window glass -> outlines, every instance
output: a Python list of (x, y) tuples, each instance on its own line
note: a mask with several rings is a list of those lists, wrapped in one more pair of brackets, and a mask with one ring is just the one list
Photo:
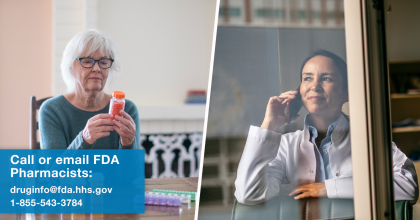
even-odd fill
[[(343, 0), (270, 0), (246, 1), (220, 0), (219, 20), (216, 41), (212, 82), (201, 190), (199, 219), (240, 218), (248, 217), (265, 219), (278, 217), (286, 219), (300, 218), (304, 216), (315, 219), (337, 218), (354, 216), (353, 209), (353, 187), (348, 105), (346, 55)], [(289, 124), (290, 116), (300, 114)]]

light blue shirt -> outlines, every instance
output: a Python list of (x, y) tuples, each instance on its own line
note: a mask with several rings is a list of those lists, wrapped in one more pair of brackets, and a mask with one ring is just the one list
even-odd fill
[(316, 173), (315, 182), (325, 182), (326, 179), (334, 179), (330, 168), (329, 155), (328, 150), (332, 143), (331, 135), (335, 128), (342, 114), (330, 125), (329, 125), (326, 137), (322, 141), (320, 145), (319, 150), (314, 140), (319, 136), (316, 128), (308, 124), (308, 120), (309, 114), (305, 117), (304, 123), (309, 131), (310, 135), (310, 141), (314, 146), (315, 155), (316, 159)]

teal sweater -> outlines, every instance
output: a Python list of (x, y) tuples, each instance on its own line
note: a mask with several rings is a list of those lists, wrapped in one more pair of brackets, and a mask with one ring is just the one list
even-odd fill
[(91, 145), (83, 141), (82, 132), (85, 127), (88, 120), (94, 116), (101, 113), (108, 113), (109, 108), (109, 104), (101, 110), (92, 112), (79, 109), (73, 105), (62, 95), (47, 100), (42, 105), (40, 109), (39, 127), (41, 140), (41, 149), (128, 149), (140, 149), (140, 137), (139, 118), (137, 109), (134, 103), (128, 100), (126, 102), (124, 111), (130, 115), (136, 124), (136, 128), (135, 139), (132, 145), (125, 147), (121, 146), (120, 137), (116, 131), (111, 131), (109, 136), (98, 139), (93, 145)]

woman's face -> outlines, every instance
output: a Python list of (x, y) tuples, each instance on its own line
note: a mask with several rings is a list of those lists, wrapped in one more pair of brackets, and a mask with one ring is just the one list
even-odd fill
[[(82, 67), (79, 60), (75, 60), (73, 66), (73, 73), (75, 77), (76, 81), (76, 91), (81, 90), (87, 93), (96, 93), (102, 91), (106, 83), (109, 72), (109, 69), (104, 69), (100, 68), (98, 62), (95, 62), (95, 65), (93, 67), (89, 68)], [(103, 57), (98, 49), (92, 56), (87, 56), (97, 60), (104, 58), (109, 58), (105, 52)], [(81, 57), (86, 57), (85, 55)]]
[(335, 116), (340, 112), (343, 104), (348, 101), (348, 96), (347, 91), (344, 91), (343, 80), (342, 75), (331, 59), (327, 57), (319, 55), (312, 58), (306, 63), (302, 71), (302, 83), (300, 88), (300, 92), (302, 97), (303, 106), (312, 114), (328, 117)]

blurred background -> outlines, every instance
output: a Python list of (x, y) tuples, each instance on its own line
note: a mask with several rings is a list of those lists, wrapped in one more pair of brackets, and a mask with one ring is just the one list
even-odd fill
[(126, 92), (126, 98), (134, 102), (137, 106), (140, 118), (141, 143), (146, 152), (146, 177), (179, 177), (198, 176), (199, 163), (205, 112), (206, 92), (208, 84), (216, 5), (216, 1), (196, 1), (190, 0), (168, 1), (102, 0), (0, 0), (0, 122), (0, 149), (29, 149), (30, 96), (34, 96), (38, 99), (63, 94), (66, 90), (61, 74), (60, 65), (63, 51), (66, 45), (73, 36), (83, 30), (93, 28), (103, 31), (109, 34), (119, 48), (119, 56), (123, 70), (120, 77), (111, 84), (107, 94), (117, 90)]
[[(216, 41), (207, 130), (203, 167), (199, 216), (199, 220), (216, 219), (230, 219), (234, 200), (236, 174), (250, 125), (261, 126), (269, 97), (278, 95), (289, 90), (295, 90), (300, 83), (299, 72), (303, 61), (310, 53), (319, 49), (329, 50), (346, 60), (343, 0), (221, 0), (220, 3)], [(393, 140), (402, 151), (414, 161), (420, 160), (420, 125), (419, 121), (420, 117), (420, 80), (420, 45), (417, 40), (420, 32), (417, 22), (420, 18), (414, 8), (420, 8), (419, 1), (406, 0), (400, 1), (390, 0), (386, 2), (393, 6), (387, 15), (387, 43), (391, 88), (391, 110), (393, 122), (407, 127), (393, 129)], [(303, 129), (303, 117), (300, 117), (297, 122), (282, 128), (277, 132), (285, 133)], [(349, 115), (347, 102), (343, 107), (343, 112)], [(299, 114), (304, 117), (308, 113), (302, 108)], [(420, 162), (415, 162), (418, 171)], [(404, 123), (399, 123), (407, 119)]]

